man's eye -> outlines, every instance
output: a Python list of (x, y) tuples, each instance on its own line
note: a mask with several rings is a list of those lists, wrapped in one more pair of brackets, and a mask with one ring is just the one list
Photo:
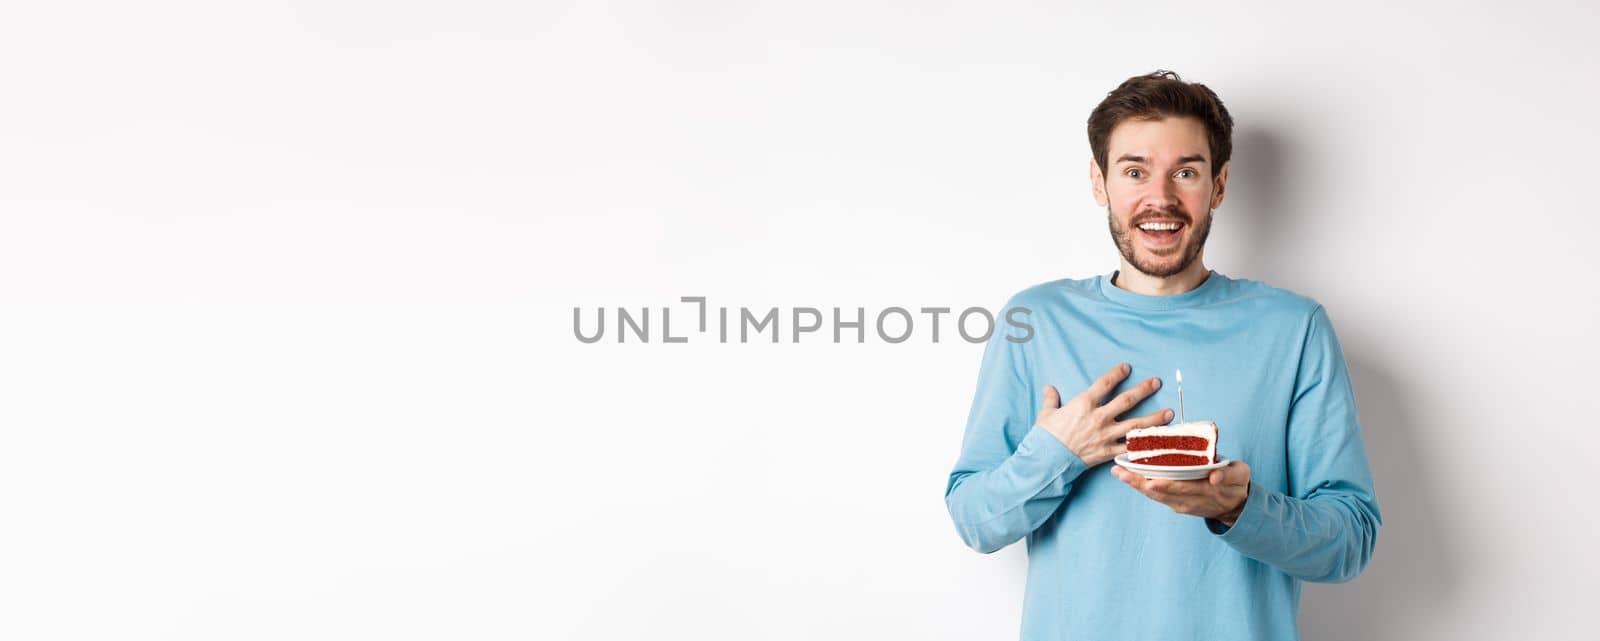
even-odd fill
[(1140, 178), (1142, 175), (1142, 171), (1138, 169), (1130, 169), (1125, 172), (1125, 174), (1132, 178)]
[(1196, 177), (1197, 173), (1190, 169), (1184, 169), (1179, 172), (1180, 177)]

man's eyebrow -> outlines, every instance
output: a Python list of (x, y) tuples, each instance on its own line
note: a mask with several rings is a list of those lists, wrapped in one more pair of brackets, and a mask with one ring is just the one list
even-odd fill
[[(1192, 162), (1202, 162), (1206, 161), (1205, 155), (1196, 154), (1191, 154), (1179, 158), (1176, 164), (1182, 164)], [(1118, 163), (1126, 162), (1143, 163), (1147, 162), (1144, 157), (1130, 154), (1125, 154), (1114, 161)]]

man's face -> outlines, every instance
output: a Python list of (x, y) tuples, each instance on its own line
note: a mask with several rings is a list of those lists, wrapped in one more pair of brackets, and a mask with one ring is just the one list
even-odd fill
[(1186, 117), (1172, 117), (1159, 120), (1125, 120), (1113, 129), (1108, 140), (1108, 167), (1103, 175), (1096, 161), (1090, 159), (1092, 182), (1097, 203), (1107, 207), (1110, 232), (1124, 259), (1138, 271), (1156, 277), (1167, 277), (1183, 272), (1200, 257), (1210, 229), (1212, 209), (1221, 204), (1228, 171), (1226, 163), (1216, 177), (1211, 176), (1210, 152), (1205, 127), (1199, 120)]

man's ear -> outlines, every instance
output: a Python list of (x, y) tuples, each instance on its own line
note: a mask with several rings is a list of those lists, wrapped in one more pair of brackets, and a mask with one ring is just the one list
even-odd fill
[(1226, 184), (1231, 160), (1223, 165), (1214, 180), (1214, 186), (1212, 200), (1210, 207), (1214, 209), (1218, 208), (1223, 201), (1225, 193)]
[(1099, 206), (1104, 207), (1108, 205), (1108, 197), (1106, 193), (1103, 173), (1095, 159), (1091, 158), (1089, 162), (1091, 186), (1094, 197)]

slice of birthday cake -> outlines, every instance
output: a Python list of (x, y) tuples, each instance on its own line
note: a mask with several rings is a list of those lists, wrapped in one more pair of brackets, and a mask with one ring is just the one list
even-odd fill
[(1130, 430), (1126, 436), (1126, 444), (1129, 462), (1136, 464), (1166, 466), (1206, 465), (1216, 462), (1217, 426), (1212, 422), (1188, 422), (1172, 425)]

